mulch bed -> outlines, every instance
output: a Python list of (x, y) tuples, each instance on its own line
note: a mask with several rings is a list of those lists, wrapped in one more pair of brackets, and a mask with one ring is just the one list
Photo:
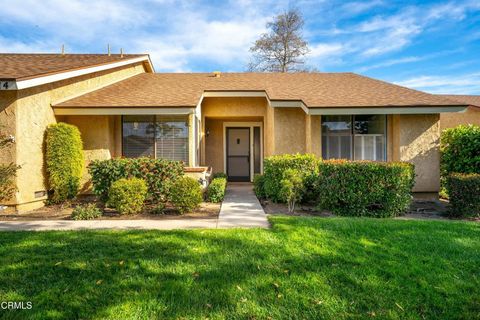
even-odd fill
[[(96, 220), (134, 220), (145, 219), (158, 220), (181, 219), (209, 219), (218, 217), (221, 204), (204, 202), (193, 212), (182, 215), (172, 208), (166, 207), (163, 214), (153, 214), (152, 211), (155, 207), (147, 204), (142, 213), (133, 215), (121, 215), (113, 209), (107, 208), (103, 209), (103, 216)], [(0, 214), (0, 220), (15, 220), (19, 221), (44, 220), (71, 220), (71, 214), (73, 210), (77, 205), (95, 201), (90, 198), (88, 198), (60, 205), (50, 205), (24, 213)]]

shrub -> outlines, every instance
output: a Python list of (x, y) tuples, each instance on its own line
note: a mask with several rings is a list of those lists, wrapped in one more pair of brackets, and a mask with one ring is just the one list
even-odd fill
[(18, 167), (13, 164), (0, 164), (0, 202), (2, 201), (9, 200), (14, 194), (16, 190), (14, 177), (15, 179), (17, 169)]
[(480, 126), (472, 125), (461, 125), (457, 127), (444, 130), (441, 134), (441, 144), (440, 148), (441, 152), (441, 169), (442, 175), (445, 179), (450, 173), (480, 173)]
[(264, 189), (264, 175), (258, 174), (256, 174), (255, 176), (254, 174), (253, 185), (254, 192), (257, 197), (257, 198), (262, 199), (266, 198), (266, 197)]
[(94, 160), (89, 166), (89, 171), (92, 177), (93, 190), (95, 194), (99, 196), (102, 201), (107, 201), (109, 189), (113, 182), (122, 178), (127, 178), (134, 177), (142, 179), (147, 183), (148, 189), (147, 199), (157, 202), (164, 202), (168, 200), (169, 191), (172, 182), (180, 177), (184, 174), (183, 162), (163, 159), (140, 158), (130, 159), (117, 158), (108, 160)]
[(317, 187), (319, 208), (329, 210), (338, 215), (353, 216), (390, 217), (400, 215), (409, 207), (411, 200), (411, 193), (414, 183), (414, 166), (408, 163), (398, 162), (385, 163), (381, 162), (334, 160), (327, 160), (320, 164), (319, 175)]
[(73, 211), (71, 216), (73, 220), (89, 220), (97, 218), (101, 216), (102, 212), (95, 204), (91, 203), (90, 204), (82, 205), (77, 206)]
[(198, 207), (202, 200), (202, 192), (201, 187), (197, 180), (190, 177), (185, 176), (180, 178), (173, 182), (171, 190), (170, 200), (172, 205), (182, 214), (189, 212)]
[[(0, 202), (8, 200), (13, 196), (16, 190), (15, 181), (16, 171), (21, 168), (12, 163), (7, 164), (0, 164)], [(0, 132), (0, 150), (8, 147), (13, 141), (4, 134)]]
[(304, 185), (302, 199), (307, 202), (315, 199), (315, 184), (318, 173), (318, 164), (320, 160), (315, 156), (311, 154), (297, 154), (293, 155), (288, 154), (284, 155), (272, 156), (264, 160), (264, 179), (263, 183), (265, 196), (275, 202), (281, 201), (280, 191), (281, 189), (281, 182), (284, 178), (284, 172), (288, 169), (296, 169), (304, 174)]
[(144, 180), (136, 178), (125, 179), (123, 178), (112, 183), (109, 191), (108, 202), (108, 206), (115, 208), (120, 214), (134, 214), (141, 211), (147, 195), (147, 186)]
[(48, 126), (46, 133), (46, 170), (48, 174), (48, 178), (49, 186), (52, 192), (49, 201), (52, 203), (60, 203), (75, 197), (79, 189), (84, 164), (83, 147), (80, 132), (77, 127), (64, 123), (58, 123)]
[(227, 179), (227, 175), (226, 174), (222, 172), (217, 172), (219, 173), (214, 173), (212, 177), (212, 179), (219, 178), (223, 178)]
[(218, 203), (223, 201), (225, 194), (225, 193), (227, 182), (226, 178), (222, 177), (217, 177), (212, 180), (208, 187), (207, 192), (207, 200), (210, 202)]
[(287, 169), (284, 173), (284, 177), (281, 183), (280, 196), (282, 201), (287, 203), (289, 212), (293, 213), (295, 209), (295, 204), (300, 201), (301, 201), (304, 187), (303, 176), (299, 170), (295, 169)]
[(469, 217), (480, 216), (480, 174), (471, 174), (453, 173), (448, 176), (446, 185), (449, 196), (450, 205), (450, 209), (449, 211), (450, 215), (458, 217)]

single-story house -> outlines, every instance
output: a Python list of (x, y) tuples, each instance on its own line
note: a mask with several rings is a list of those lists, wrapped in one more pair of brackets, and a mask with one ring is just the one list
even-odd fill
[[(6, 204), (21, 212), (42, 206), (47, 196), (44, 160), (44, 134), (48, 125), (61, 121), (75, 125), (81, 130), (87, 164), (93, 159), (107, 159), (113, 157), (136, 157), (143, 156), (181, 160), (189, 167), (211, 166), (215, 172), (226, 172), (231, 181), (251, 181), (255, 173), (262, 173), (263, 157), (287, 153), (313, 153), (326, 159), (333, 158), (362, 159), (380, 161), (408, 161), (415, 164), (417, 177), (414, 191), (420, 192), (436, 192), (439, 188), (439, 153), (440, 113), (463, 112), (469, 104), (399, 86), (352, 73), (155, 73), (149, 55), (29, 54), (0, 54), (0, 125), (3, 131), (11, 134), (13, 143), (0, 154), (0, 162), (12, 162), (21, 166), (16, 178), (17, 192), (15, 198)], [(85, 176), (85, 191), (88, 187), (88, 175)]]

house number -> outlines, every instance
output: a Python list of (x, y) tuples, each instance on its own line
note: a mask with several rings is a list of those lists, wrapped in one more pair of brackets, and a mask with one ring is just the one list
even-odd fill
[(0, 81), (0, 90), (14, 90), (15, 88), (14, 82), (12, 81)]

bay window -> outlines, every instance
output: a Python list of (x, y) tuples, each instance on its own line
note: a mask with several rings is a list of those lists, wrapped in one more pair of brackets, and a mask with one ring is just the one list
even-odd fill
[(122, 144), (123, 156), (132, 158), (141, 157), (161, 158), (171, 160), (182, 161), (188, 164), (189, 137), (188, 116), (167, 116), (158, 115), (154, 116), (122, 116)]
[(322, 117), (322, 158), (327, 159), (371, 160), (377, 161), (386, 161), (386, 115), (327, 115)]

